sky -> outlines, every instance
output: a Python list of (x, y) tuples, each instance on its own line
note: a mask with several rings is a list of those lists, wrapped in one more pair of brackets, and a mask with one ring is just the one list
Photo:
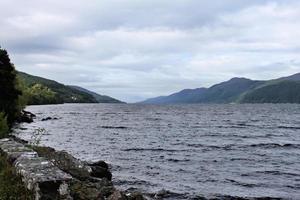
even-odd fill
[(260, 80), (271, 79), (300, 72), (300, 0), (224, 0), (220, 1), (202, 0), (45, 0), (0, 0), (0, 46), (8, 50), (12, 61), (18, 70), (58, 81), (67, 84), (81, 86), (96, 92), (114, 97), (127, 102), (134, 102), (161, 95), (166, 95), (187, 88), (208, 87), (216, 83), (228, 80), (233, 77), (244, 77)]

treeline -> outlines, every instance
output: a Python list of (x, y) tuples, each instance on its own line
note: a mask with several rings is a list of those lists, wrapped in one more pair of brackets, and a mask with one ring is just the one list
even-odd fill
[(17, 73), (19, 79), (23, 86), (24, 96), (26, 97), (28, 105), (40, 105), (49, 104), (72, 103), (97, 103), (97, 101), (92, 95), (87, 93), (65, 85), (52, 80), (47, 79), (40, 77), (27, 74), (22, 72)]
[(21, 110), (25, 107), (26, 103), (22, 92), (21, 85), (18, 81), (17, 77), (17, 73), (13, 64), (12, 64), (8, 54), (6, 50), (5, 50), (0, 47), (0, 137), (4, 137), (8, 133), (9, 129), (12, 125), (20, 116)]
[(35, 105), (54, 104), (59, 104), (63, 103), (63, 99), (58, 96), (56, 92), (53, 91), (49, 88), (41, 84), (38, 84), (38, 83), (28, 87), (24, 88), (23, 92), (24, 94), (24, 98), (25, 98), (28, 105)]
[(241, 100), (241, 103), (296, 103), (300, 104), (300, 82), (298, 81), (282, 80), (284, 81), (278, 81), (273, 83), (267, 84), (263, 87), (260, 87), (245, 94)]

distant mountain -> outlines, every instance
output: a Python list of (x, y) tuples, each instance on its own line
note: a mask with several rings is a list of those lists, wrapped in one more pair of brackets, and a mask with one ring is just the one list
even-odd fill
[(91, 94), (93, 92), (82, 91), (84, 90), (62, 84), (55, 81), (36, 76), (30, 75), (26, 73), (22, 72), (18, 72), (18, 76), (24, 85), (24, 90), (29, 99), (29, 104), (45, 104), (66, 103), (114, 103), (117, 101), (112, 98), (111, 102), (106, 97), (105, 101), (101, 101), (95, 97), (97, 93)]
[(283, 77), (276, 80), (283, 80), (296, 81), (300, 81), (300, 73), (298, 73), (287, 77)]
[(162, 96), (154, 98), (148, 99), (142, 102), (142, 103), (149, 104), (159, 104), (178, 103), (196, 103), (198, 99), (202, 99), (201, 98), (206, 91), (208, 89), (204, 88), (198, 88), (196, 89), (186, 89), (181, 91), (177, 93), (172, 94), (168, 96)]
[(294, 75), (273, 80), (267, 81), (260, 81), (252, 80), (244, 78), (233, 78), (228, 81), (217, 84), (209, 88), (191, 89), (186, 89), (168, 96), (162, 96), (154, 98), (148, 99), (139, 103), (150, 104), (169, 104), (192, 103), (296, 103), (300, 102), (300, 98), (298, 94), (300, 93), (299, 83), (300, 81), (300, 73)]
[(296, 81), (285, 80), (281, 81), (275, 82), (271, 84), (267, 84), (262, 87), (260, 87), (250, 91), (243, 95), (243, 96), (239, 102), (242, 103), (300, 103), (300, 81)]
[(125, 103), (121, 101), (113, 98), (109, 96), (104, 95), (100, 95), (94, 92), (88, 90), (84, 88), (77, 86), (68, 86), (75, 89), (86, 93), (91, 95), (95, 98), (97, 102), (102, 103)]

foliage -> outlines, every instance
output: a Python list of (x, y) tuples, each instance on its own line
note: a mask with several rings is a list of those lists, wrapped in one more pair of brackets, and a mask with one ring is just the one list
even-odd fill
[(7, 122), (10, 127), (12, 124), (18, 116), (20, 112), (19, 100), (19, 96), (23, 93), (18, 89), (17, 84), (16, 72), (14, 67), (10, 60), (9, 56), (6, 50), (0, 48), (0, 112), (4, 112), (7, 119)]
[(25, 94), (27, 99), (27, 104), (32, 105), (55, 104), (62, 103), (62, 102), (57, 95), (57, 93), (52, 91), (51, 89), (47, 87), (40, 84), (36, 84), (31, 87), (26, 88), (24, 91)]
[[(35, 76), (30, 75), (22, 72), (18, 72), (18, 76), (23, 82), (23, 84), (26, 89), (26, 95), (28, 100), (28, 104), (42, 104), (65, 103), (97, 103), (96, 99), (91, 95), (87, 93), (65, 85), (59, 83), (55, 81)], [(40, 93), (44, 95), (37, 94), (39, 93), (38, 89), (41, 89)]]
[(40, 144), (42, 136), (46, 133), (46, 130), (43, 128), (39, 128), (35, 130), (31, 136), (30, 143), (31, 146), (38, 146)]
[(79, 91), (84, 92), (91, 95), (95, 98), (98, 103), (124, 103), (119, 100), (113, 98), (109, 96), (104, 95), (100, 95), (96, 93), (83, 88), (78, 86), (68, 86)]
[(9, 126), (8, 128), (6, 117), (5, 118), (4, 113), (0, 113), (0, 138), (2, 138), (6, 137), (9, 131)]
[(15, 172), (12, 166), (9, 165), (5, 157), (0, 155), (0, 200), (14, 200), (18, 199), (19, 200), (33, 200), (33, 194), (25, 188), (25, 187), (20, 177), (15, 175)]

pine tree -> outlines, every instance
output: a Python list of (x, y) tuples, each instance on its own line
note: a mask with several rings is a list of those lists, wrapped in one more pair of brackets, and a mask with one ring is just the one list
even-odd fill
[(8, 54), (6, 50), (0, 48), (0, 112), (3, 112), (7, 120), (8, 125), (11, 126), (14, 121), (17, 117), (19, 113), (18, 104), (18, 98), (20, 94), (21, 96), (21, 91), (17, 89), (16, 84), (16, 71), (13, 64), (11, 62)]

